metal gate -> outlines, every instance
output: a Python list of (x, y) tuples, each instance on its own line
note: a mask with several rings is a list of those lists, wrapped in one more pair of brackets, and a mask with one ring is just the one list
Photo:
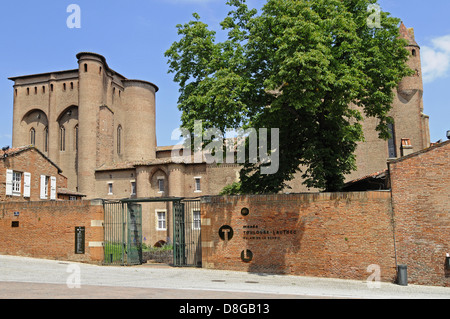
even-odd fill
[(126, 199), (118, 201), (104, 201), (104, 265), (136, 265), (142, 263), (142, 206), (137, 203), (152, 202), (172, 202), (173, 212), (173, 266), (201, 267), (202, 256), (201, 235), (200, 199), (171, 198), (146, 198), (142, 199)]
[(123, 203), (121, 200), (116, 202), (104, 202), (104, 265), (136, 265), (142, 263), (142, 210), (141, 205), (134, 203)]
[(197, 199), (184, 199), (173, 203), (173, 215), (174, 239), (173, 243), (174, 251), (174, 266), (201, 267), (202, 259), (201, 234), (200, 201)]

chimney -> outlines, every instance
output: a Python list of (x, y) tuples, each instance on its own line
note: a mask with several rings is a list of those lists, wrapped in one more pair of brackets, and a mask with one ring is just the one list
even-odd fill
[(413, 147), (409, 138), (402, 138), (401, 141), (401, 155), (404, 156), (408, 155), (412, 153), (413, 153)]

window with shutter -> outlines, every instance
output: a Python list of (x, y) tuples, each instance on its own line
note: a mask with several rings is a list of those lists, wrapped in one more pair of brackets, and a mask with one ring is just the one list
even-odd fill
[(29, 198), (31, 195), (31, 174), (27, 172), (25, 172), (24, 175), (24, 192), (23, 196), (27, 198)]
[(50, 185), (51, 183), (50, 188), (51, 192), (50, 193), (50, 199), (52, 200), (56, 200), (56, 177), (54, 177), (52, 176), (50, 180)]
[(8, 169), (6, 173), (6, 195), (11, 196), (12, 196), (13, 192), (13, 171)]

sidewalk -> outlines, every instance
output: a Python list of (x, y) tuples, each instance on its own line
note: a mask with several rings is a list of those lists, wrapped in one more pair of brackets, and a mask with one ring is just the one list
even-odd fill
[[(212, 270), (197, 268), (174, 268), (161, 265), (145, 265), (131, 267), (99, 266), (87, 264), (9, 256), (0, 256), (0, 298), (85, 298), (117, 298), (208, 299), (252, 299), (329, 298), (386, 299), (400, 298), (405, 299), (450, 299), (450, 288), (412, 285), (402, 286), (389, 283), (380, 283), (379, 288), (369, 288), (366, 282), (358, 281), (281, 275), (253, 274), (242, 272)], [(78, 285), (81, 288), (70, 288)]]

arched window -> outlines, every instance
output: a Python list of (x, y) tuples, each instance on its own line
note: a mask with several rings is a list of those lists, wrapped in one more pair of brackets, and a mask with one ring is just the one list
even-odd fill
[(122, 127), (120, 124), (117, 129), (117, 154), (119, 154), (120, 155), (122, 151)]
[(61, 126), (60, 129), (60, 151), (65, 151), (65, 130), (64, 126)]
[(30, 143), (31, 145), (35, 145), (36, 137), (36, 132), (34, 128), (31, 128), (30, 131)]
[(88, 65), (86, 64), (84, 64), (84, 72), (88, 72)]

